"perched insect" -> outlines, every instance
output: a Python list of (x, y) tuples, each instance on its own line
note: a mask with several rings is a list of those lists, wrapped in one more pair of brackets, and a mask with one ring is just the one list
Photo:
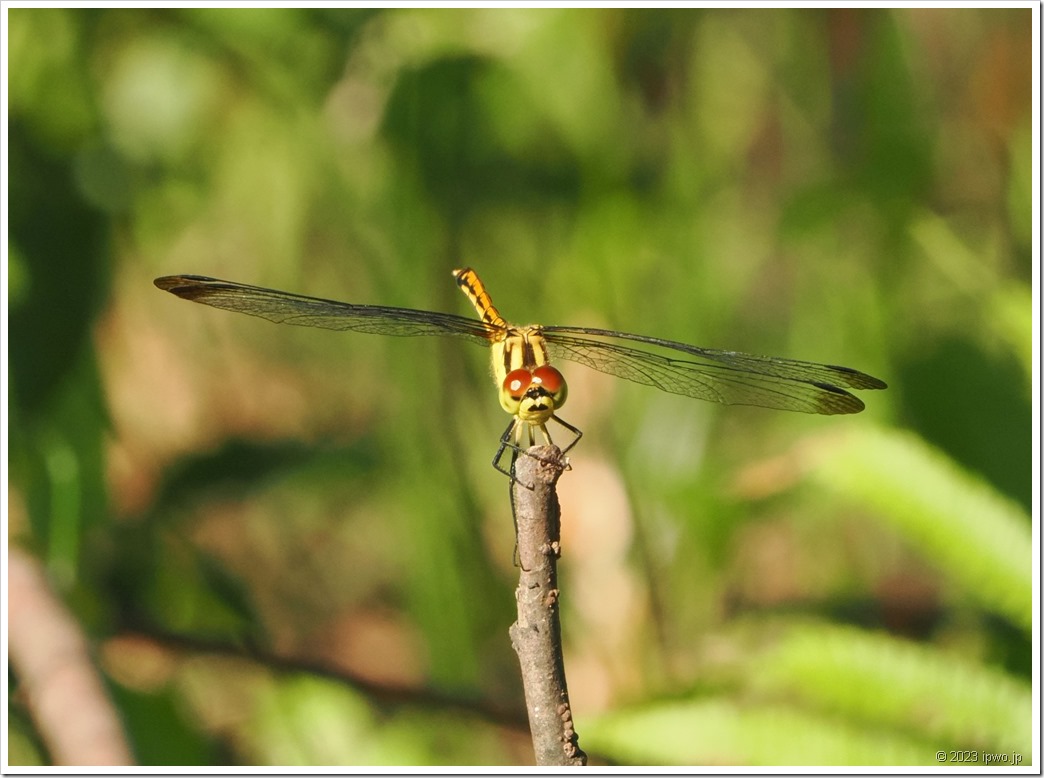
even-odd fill
[[(567, 399), (567, 385), (561, 372), (550, 363), (560, 359), (575, 362), (605, 373), (676, 394), (727, 404), (740, 404), (817, 414), (850, 414), (864, 410), (863, 402), (847, 390), (886, 389), (884, 381), (847, 367), (703, 348), (658, 338), (596, 328), (509, 324), (501, 317), (476, 273), (468, 268), (452, 271), (457, 283), (474, 305), (480, 320), (445, 313), (339, 302), (194, 275), (166, 276), (155, 280), (156, 286), (185, 299), (281, 323), (398, 336), (451, 336), (492, 348), (492, 366), (502, 407), (513, 418), (501, 438), (493, 463), (499, 471), (512, 475), (500, 464), (506, 448), (512, 449), (512, 462), (523, 445), (534, 445), (536, 429), (550, 445), (547, 423), (553, 419), (574, 435), (563, 451), (571, 450), (583, 433), (555, 415)], [(656, 351), (632, 347), (627, 342), (656, 347)]]

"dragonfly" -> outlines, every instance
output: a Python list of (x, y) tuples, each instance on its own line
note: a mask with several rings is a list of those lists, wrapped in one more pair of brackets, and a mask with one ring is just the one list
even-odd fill
[[(557, 416), (569, 395), (564, 375), (550, 363), (560, 360), (574, 362), (603, 373), (679, 395), (714, 402), (827, 415), (859, 413), (865, 404), (848, 390), (886, 389), (886, 382), (858, 370), (841, 366), (700, 347), (664, 339), (600, 328), (509, 324), (500, 314), (474, 269), (454, 269), (453, 278), (479, 314), (477, 319), (441, 312), (341, 302), (196, 275), (174, 275), (155, 279), (154, 285), (183, 299), (284, 324), (394, 336), (449, 336), (490, 348), (492, 370), (502, 408), (512, 417), (500, 440), (492, 466), (513, 479), (515, 457), (539, 438), (552, 446), (547, 424), (553, 420), (573, 436), (561, 453), (570, 451), (583, 433)], [(504, 451), (512, 450), (511, 470), (502, 467)]]

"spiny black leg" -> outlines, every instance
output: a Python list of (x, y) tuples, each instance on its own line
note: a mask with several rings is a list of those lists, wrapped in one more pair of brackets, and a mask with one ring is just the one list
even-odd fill
[(554, 415), (550, 417), (575, 435), (574, 438), (567, 446), (562, 449), (562, 453), (565, 454), (577, 444), (583, 435), (582, 431)]
[[(517, 418), (513, 418), (500, 438), (499, 446), (492, 461), (493, 467), (503, 474), (509, 477), (512, 484), (515, 480), (514, 471), (514, 459), (519, 449), (517, 446), (510, 442), (511, 436), (519, 422)], [(513, 452), (510, 471), (503, 468), (500, 463), (501, 459), (506, 448), (511, 448)]]
[(513, 564), (516, 568), (521, 566), (521, 561), (518, 548), (518, 523), (514, 490), (517, 480), (515, 476), (516, 464), (520, 451), (517, 447), (512, 447), (512, 453), (510, 469), (510, 473), (509, 494), (515, 539), (513, 555)]

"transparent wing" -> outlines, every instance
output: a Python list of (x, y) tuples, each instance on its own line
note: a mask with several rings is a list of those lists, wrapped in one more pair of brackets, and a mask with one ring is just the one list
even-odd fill
[[(864, 403), (845, 389), (886, 389), (884, 381), (846, 367), (702, 348), (652, 337), (592, 328), (552, 326), (540, 328), (552, 359), (569, 360), (618, 377), (680, 395), (727, 404), (742, 404), (820, 414), (859, 413)], [(157, 278), (154, 285), (188, 300), (281, 323), (343, 331), (353, 331), (396, 336), (453, 336), (483, 345), (504, 334), (503, 328), (457, 315), (393, 307), (350, 304), (200, 276), (184, 275)], [(673, 355), (638, 349), (613, 341), (631, 341), (665, 350)]]
[(384, 306), (359, 305), (317, 298), (200, 276), (180, 275), (157, 278), (154, 282), (157, 287), (184, 299), (281, 323), (343, 331), (352, 331), (395, 336), (454, 336), (485, 345), (501, 330), (483, 322), (450, 314)]
[[(846, 367), (702, 348), (667, 340), (601, 329), (551, 326), (541, 328), (551, 357), (576, 362), (605, 373), (680, 395), (727, 404), (744, 404), (776, 409), (822, 414), (856, 413), (864, 409), (864, 403), (845, 389), (884, 389), (887, 384), (874, 377)], [(671, 355), (632, 348), (606, 339), (627, 340), (654, 346), (675, 353)]]

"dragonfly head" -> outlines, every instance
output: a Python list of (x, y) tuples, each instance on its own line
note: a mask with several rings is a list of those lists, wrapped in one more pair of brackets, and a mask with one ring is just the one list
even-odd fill
[(521, 368), (509, 372), (505, 377), (500, 388), (500, 401), (503, 408), (509, 413), (526, 422), (538, 424), (545, 424), (553, 413), (564, 405), (567, 395), (567, 387), (564, 377), (557, 369), (548, 365), (543, 365), (532, 370)]

